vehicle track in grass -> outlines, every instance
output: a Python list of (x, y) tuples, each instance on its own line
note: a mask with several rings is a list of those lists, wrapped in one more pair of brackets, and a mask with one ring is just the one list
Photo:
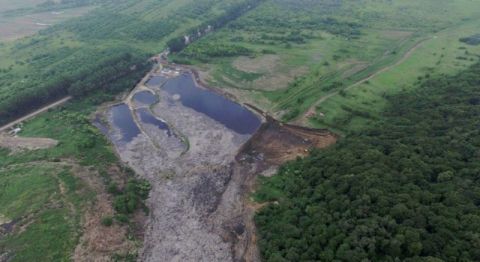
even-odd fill
[[(376, 71), (364, 78), (341, 90), (349, 90), (358, 86), (359, 86), (383, 73), (384, 73), (401, 64), (411, 57), (414, 52), (420, 47), (428, 40), (432, 39), (432, 36), (427, 38), (422, 38), (406, 52), (404, 54), (401, 58), (394, 63), (386, 66)], [(329, 93), (323, 96), (312, 105), (309, 108), (301, 117), (294, 121), (295, 124), (302, 125), (307, 125), (309, 117), (316, 114), (316, 108), (321, 104), (330, 98), (338, 94), (340, 91), (337, 90)]]

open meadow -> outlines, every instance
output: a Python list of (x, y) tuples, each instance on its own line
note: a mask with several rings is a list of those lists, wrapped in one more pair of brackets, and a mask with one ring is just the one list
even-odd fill
[(94, 1), (78, 1), (78, 3), (74, 5), (62, 4), (53, 5), (49, 4), (44, 0), (34, 0), (12, 1), (2, 0), (0, 3), (0, 42), (11, 41), (24, 37), (32, 35), (42, 30), (66, 20), (83, 15), (94, 9)]
[(190, 63), (199, 69), (204, 80), (214, 86), (228, 89), (242, 100), (250, 102), (288, 121), (320, 127), (329, 127), (339, 131), (359, 128), (383, 109), (385, 96), (394, 94), (410, 86), (422, 78), (443, 74), (452, 75), (476, 61), (480, 48), (460, 42), (458, 39), (476, 34), (480, 23), (480, 12), (475, 1), (375, 1), (323, 1), (319, 2), (282, 0), (265, 2), (255, 10), (221, 30), (191, 45), (175, 57), (174, 61)]

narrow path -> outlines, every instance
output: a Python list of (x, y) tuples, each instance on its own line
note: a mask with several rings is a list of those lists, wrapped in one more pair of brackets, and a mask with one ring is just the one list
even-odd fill
[[(366, 77), (358, 81), (342, 90), (349, 90), (360, 85), (397, 66), (401, 64), (407, 60), (423, 43), (432, 38), (428, 37), (430, 38), (425, 38), (420, 40), (413, 46), (395, 63), (382, 68)], [(334, 91), (322, 97), (309, 108), (298, 120), (294, 121), (295, 124), (306, 125), (308, 121), (308, 116), (316, 114), (316, 107), (333, 96), (337, 95), (340, 91)]]
[(16, 125), (33, 117), (48, 110), (52, 108), (60, 105), (66, 102), (72, 98), (71, 96), (67, 96), (55, 102), (45, 106), (31, 113), (20, 118), (5, 125), (1, 127), (0, 128), (0, 132), (6, 131), (8, 129)]
[(425, 41), (430, 39), (431, 38), (426, 38), (421, 40), (420, 40), (411, 48), (395, 63), (391, 65), (385, 67), (379, 70), (367, 77), (345, 88), (345, 90), (348, 90), (352, 88), (362, 84), (374, 78), (380, 74), (381, 74), (401, 64), (407, 60)]

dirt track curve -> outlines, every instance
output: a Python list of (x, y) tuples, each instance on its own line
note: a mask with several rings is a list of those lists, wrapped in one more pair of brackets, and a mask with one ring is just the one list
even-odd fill
[[(382, 68), (366, 77), (360, 80), (345, 88), (344, 90), (348, 90), (352, 88), (356, 87), (374, 78), (383, 73), (388, 71), (393, 68), (401, 64), (407, 60), (423, 43), (432, 38), (425, 38), (420, 40), (411, 48), (395, 63)], [(333, 96), (338, 94), (340, 91), (334, 91), (322, 97), (309, 108), (298, 120), (294, 121), (296, 125), (297, 124), (302, 125), (307, 125), (309, 115), (313, 115), (316, 111), (315, 108)]]

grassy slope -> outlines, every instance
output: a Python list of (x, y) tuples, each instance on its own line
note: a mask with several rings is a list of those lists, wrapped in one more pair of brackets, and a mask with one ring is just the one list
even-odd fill
[[(424, 78), (427, 75), (432, 76), (444, 74), (452, 75), (467, 67), (477, 61), (480, 54), (480, 47), (466, 45), (458, 41), (459, 38), (477, 33), (480, 25), (480, 20), (471, 20), (430, 35), (429, 39), (422, 43), (409, 58), (400, 64), (363, 84), (349, 89), (342, 95), (338, 94), (325, 101), (316, 108), (317, 112), (321, 112), (326, 116), (313, 119), (311, 123), (316, 126), (328, 126), (343, 129), (357, 129), (368, 124), (369, 120), (374, 120), (384, 107), (386, 102), (385, 96), (395, 94), (417, 86), (420, 78)], [(356, 114), (350, 110), (360, 111)], [(365, 114), (369, 117), (361, 117)]]
[[(56, 163), (49, 163), (45, 162), (34, 166), (20, 164), (14, 167), (7, 167), (9, 171), (0, 171), (1, 180), (0, 186), (6, 190), (0, 195), (1, 206), (0, 211), (6, 218), (19, 220), (17, 225), (26, 228), (21, 233), (10, 235), (0, 240), (0, 250), (15, 254), (13, 261), (64, 261), (69, 259), (78, 238), (82, 208), (91, 198), (89, 192), (81, 182), (71, 174), (68, 167), (62, 168)], [(67, 183), (67, 192), (61, 192), (60, 187)]]
[(44, 2), (46, 1), (42, 0), (28, 0), (16, 1), (4, 0), (0, 0), (0, 12), (4, 12), (5, 11), (18, 9), (23, 8), (30, 8), (35, 7), (35, 6)]
[[(0, 150), (0, 189), (0, 213), (6, 221), (17, 221), (17, 230), (5, 237), (0, 240), (0, 252), (6, 252), (12, 255), (14, 261), (65, 261), (69, 259), (80, 235), (80, 222), (83, 215), (83, 209), (94, 200), (95, 194), (79, 179), (73, 175), (70, 162), (64, 162), (63, 159), (71, 159), (91, 168), (92, 172), (106, 173), (106, 169), (117, 162), (115, 155), (105, 139), (100, 136), (97, 130), (90, 126), (87, 116), (91, 109), (81, 110), (92, 106), (85, 104), (71, 104), (65, 109), (58, 109), (44, 114), (25, 124), (23, 135), (31, 137), (50, 137), (57, 140), (61, 143), (55, 148), (17, 153), (12, 155), (6, 150)], [(103, 178), (108, 181), (108, 175)], [(18, 230), (19, 226), (24, 230)]]
[[(279, 115), (290, 112), (288, 119), (299, 118), (323, 96), (339, 91), (387, 66), (393, 65), (418, 42), (426, 38), (433, 38), (414, 53), (405, 64), (414, 64), (414, 70), (403, 70), (395, 77), (385, 77), (385, 82), (406, 84), (405, 79), (415, 80), (420, 74), (424, 74), (426, 67), (437, 66), (438, 58), (432, 57), (425, 59), (429, 52), (438, 56), (444, 55), (437, 73), (454, 73), (472, 62), (454, 59), (465, 50), (456, 50), (461, 44), (457, 42), (458, 38), (473, 34), (480, 23), (480, 13), (475, 2), (466, 0), (450, 1), (355, 1), (344, 1), (340, 6), (336, 5), (337, 1), (325, 1), (319, 2), (282, 0), (284, 1), (269, 1), (236, 22), (241, 25), (250, 24), (254, 21), (262, 21), (266, 17), (274, 21), (301, 21), (309, 15), (322, 18), (332, 17), (340, 21), (349, 21), (361, 24), (361, 36), (357, 39), (336, 35), (320, 30), (303, 29), (295, 26), (276, 26), (274, 22), (270, 24), (260, 24), (256, 27), (227, 28), (190, 46), (191, 49), (202, 42), (234, 44), (245, 46), (255, 51), (255, 56), (260, 57), (263, 50), (274, 51), (280, 59), (273, 72), (260, 75), (267, 77), (284, 75), (300, 67), (307, 67), (309, 72), (297, 83), (276, 91), (264, 91), (275, 89), (275, 85), (266, 87), (265, 82), (255, 82), (256, 78), (249, 79), (250, 75), (237, 69), (232, 65), (237, 57), (213, 58), (206, 62), (190, 61), (202, 69), (210, 72), (210, 83), (217, 86), (235, 88), (234, 92), (243, 95), (248, 100), (256, 101), (262, 107)], [(354, 92), (348, 101), (337, 93), (330, 99), (317, 111), (326, 114), (325, 118), (319, 118), (309, 123), (315, 126), (327, 126), (344, 130), (361, 127), (363, 121), (352, 119), (352, 114), (340, 108), (344, 102), (353, 107), (351, 111), (367, 109), (381, 111), (384, 101), (382, 97), (377, 95), (373, 100), (359, 94), (352, 89), (347, 92)], [(286, 35), (292, 32), (314, 36), (304, 44), (279, 42), (267, 43), (256, 40), (265, 34)], [(401, 89), (397, 84), (392, 88), (387, 88), (381, 83), (379, 88), (369, 88), (374, 92), (382, 94), (392, 94)], [(343, 86), (331, 89), (331, 83), (340, 82)], [(471, 53), (478, 53), (478, 48), (469, 47)], [(298, 8), (294, 12), (287, 8)], [(244, 88), (249, 91), (237, 91)], [(365, 67), (358, 71), (360, 65)]]
[[(47, 25), (51, 25), (60, 23), (74, 17), (78, 17), (84, 15), (96, 7), (93, 3), (87, 3), (81, 6), (63, 6), (62, 8), (56, 9), (57, 13), (50, 10), (40, 9), (39, 6), (47, 1), (45, 0), (26, 0), (16, 1), (0, 0), (0, 43), (7, 41), (11, 41), (35, 34), (37, 32), (48, 27)], [(43, 26), (36, 23), (44, 24)]]

